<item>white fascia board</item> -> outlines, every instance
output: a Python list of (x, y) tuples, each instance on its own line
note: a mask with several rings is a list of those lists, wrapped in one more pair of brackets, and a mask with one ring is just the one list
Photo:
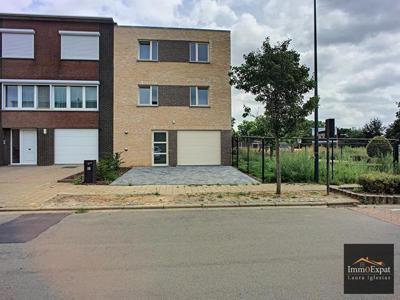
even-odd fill
[(20, 29), (4, 28), (0, 28), (0, 32), (3, 33), (25, 34), (35, 34), (35, 30), (31, 29)]
[(61, 35), (67, 35), (84, 36), (100, 36), (100, 34), (99, 32), (81, 31), (66, 31), (60, 30), (59, 33)]
[(25, 84), (67, 84), (88, 85), (99, 85), (100, 83), (99, 81), (95, 81), (75, 80), (41, 80), (21, 79), (0, 79), (1, 84), (2, 83), (6, 83)]

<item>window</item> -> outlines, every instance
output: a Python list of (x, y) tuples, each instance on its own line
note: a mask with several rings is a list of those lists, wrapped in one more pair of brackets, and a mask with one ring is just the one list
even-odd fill
[(158, 59), (158, 42), (156, 41), (139, 41), (139, 59), (142, 60), (146, 60), (157, 61)]
[[(62, 109), (77, 110), (96, 110), (98, 106), (98, 85), (80, 86), (76, 85), (72, 86), (57, 84), (58, 85), (45, 84), (33, 85), (26, 84), (22, 85), (11, 84), (3, 85), (4, 97), (3, 101), (5, 109), (50, 109), (50, 108), (58, 110)], [(155, 91), (153, 97), (157, 98), (157, 91)]]
[(37, 86), (37, 91), (38, 97), (37, 95), (38, 101), (38, 108), (50, 108), (50, 86), (46, 85), (48, 86)]
[(190, 87), (190, 100), (191, 106), (208, 106), (208, 87)]
[(5, 91), (6, 97), (5, 95), (6, 101), (6, 107), (9, 108), (14, 108), (18, 107), (18, 86), (14, 85), (8, 85), (5, 87)]
[(71, 97), (70, 104), (71, 108), (82, 108), (83, 106), (83, 88), (81, 87), (72, 86), (70, 89)]
[(34, 86), (22, 86), (22, 107), (25, 108), (34, 108)]
[(207, 43), (190, 43), (190, 62), (209, 62), (209, 44)]
[(70, 60), (99, 60), (99, 38), (100, 34), (97, 32), (90, 32), (68, 31), (58, 31), (61, 35), (61, 59)]
[(158, 104), (158, 86), (140, 86), (139, 89), (139, 105), (146, 106), (157, 106)]
[(2, 43), (1, 56), (4, 58), (11, 58), (34, 59), (34, 30), (28, 29), (12, 29), (0, 28), (0, 33), (2, 33)]
[(86, 95), (85, 102), (86, 100), (85, 107), (88, 108), (97, 108), (97, 87), (93, 86), (91, 87), (86, 87), (85, 90), (85, 97)]
[(57, 108), (66, 108), (67, 106), (67, 88), (64, 86), (55, 86), (54, 89), (54, 107)]

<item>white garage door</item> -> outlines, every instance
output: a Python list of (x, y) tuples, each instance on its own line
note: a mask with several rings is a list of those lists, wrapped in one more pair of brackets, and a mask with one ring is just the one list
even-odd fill
[(83, 164), (84, 160), (98, 159), (98, 129), (55, 129), (55, 164)]
[(177, 136), (177, 161), (178, 165), (221, 165), (221, 135), (220, 131), (178, 131)]

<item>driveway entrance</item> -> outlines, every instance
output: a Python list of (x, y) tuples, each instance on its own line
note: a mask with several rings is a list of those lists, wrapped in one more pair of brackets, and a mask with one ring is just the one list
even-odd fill
[(112, 185), (215, 185), (219, 184), (223, 185), (236, 184), (255, 184), (259, 182), (239, 171), (233, 167), (229, 166), (179, 166), (177, 167), (140, 167), (132, 169), (113, 182)]
[(79, 172), (82, 171), (82, 166), (67, 166), (54, 165), (50, 166), (6, 166), (0, 167), (0, 207), (15, 207), (24, 202), (22, 199), (28, 199), (29, 202), (34, 202), (36, 198), (40, 198), (40, 194), (45, 198), (44, 194), (48, 193), (49, 189), (51, 191), (56, 184), (58, 180)]

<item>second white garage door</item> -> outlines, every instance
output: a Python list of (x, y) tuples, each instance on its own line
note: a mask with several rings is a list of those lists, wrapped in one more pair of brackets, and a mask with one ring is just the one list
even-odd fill
[(178, 165), (221, 165), (221, 135), (220, 131), (178, 131), (177, 136), (177, 161)]
[(98, 160), (98, 129), (55, 129), (55, 164), (83, 164), (84, 160)]

